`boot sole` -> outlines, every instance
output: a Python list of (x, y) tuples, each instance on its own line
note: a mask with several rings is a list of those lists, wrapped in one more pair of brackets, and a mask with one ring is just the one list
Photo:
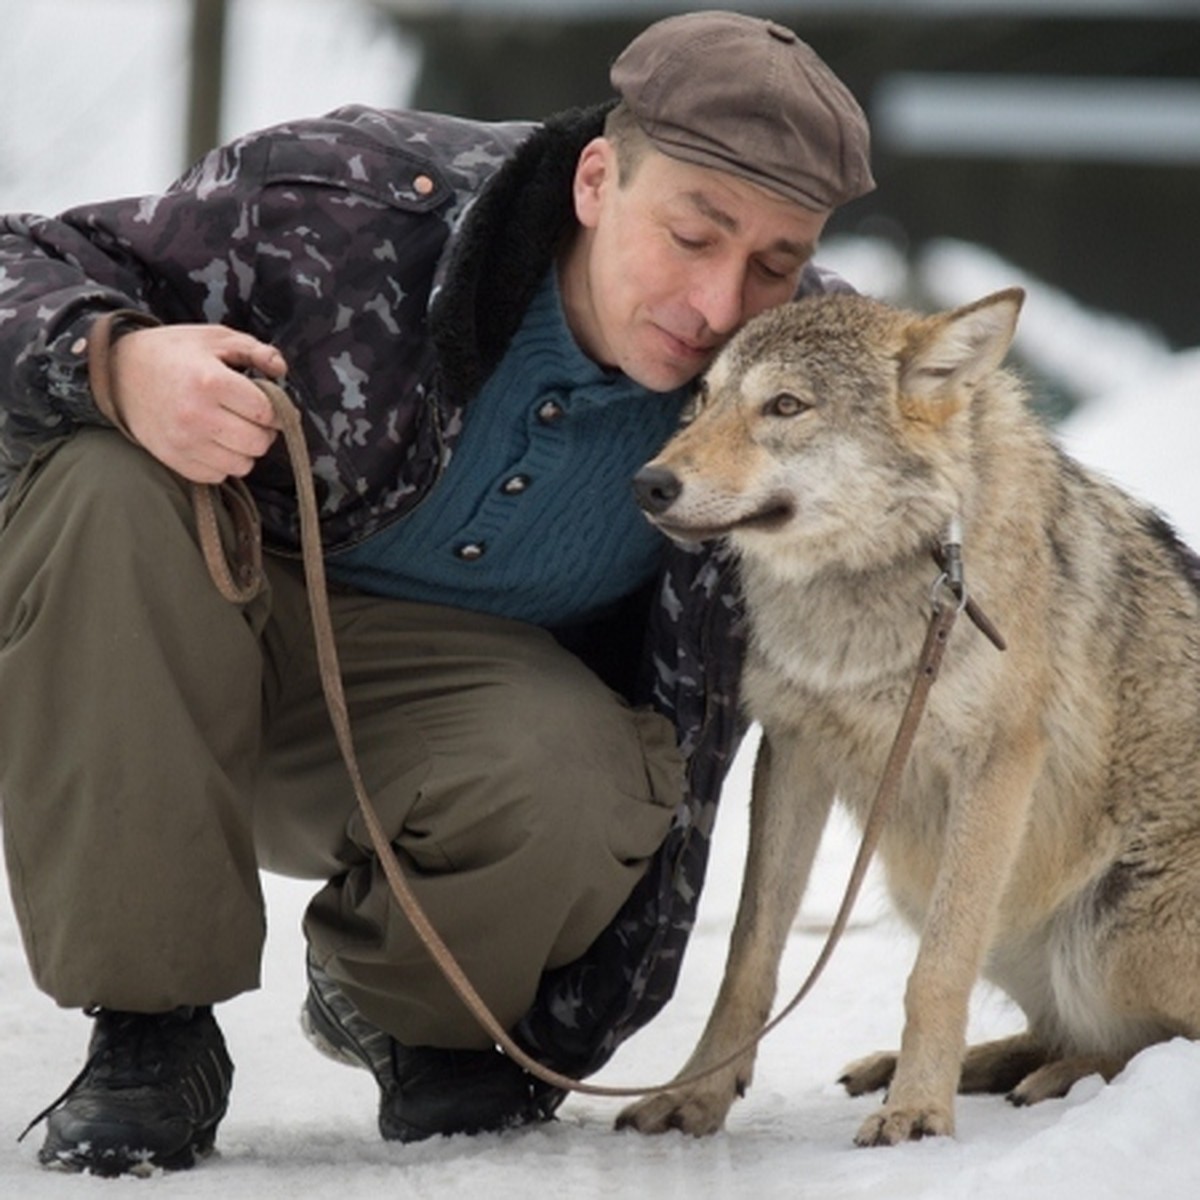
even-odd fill
[(155, 1173), (190, 1169), (214, 1153), (218, 1119), (211, 1125), (198, 1131), (191, 1142), (177, 1150), (162, 1154), (146, 1151), (131, 1152), (128, 1148), (106, 1154), (74, 1147), (48, 1153), (44, 1149), (38, 1153), (39, 1163), (45, 1170), (67, 1174), (90, 1174), (97, 1177), (112, 1178), (127, 1175), (143, 1178), (152, 1177)]
[(322, 1012), (316, 1019), (310, 1010), (310, 1006), (306, 1004), (301, 1008), (299, 1019), (302, 1032), (311, 1045), (324, 1056), (343, 1065), (370, 1071), (369, 1067), (362, 1057), (346, 1047), (344, 1043), (334, 1041), (318, 1021), (325, 1019)]

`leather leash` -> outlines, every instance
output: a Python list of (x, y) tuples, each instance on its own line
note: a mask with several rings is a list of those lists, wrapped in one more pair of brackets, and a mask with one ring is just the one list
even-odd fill
[[(958, 544), (949, 540), (934, 554), (943, 570), (933, 587), (933, 610), (912, 687), (871, 808), (843, 898), (819, 956), (795, 996), (756, 1035), (712, 1067), (662, 1084), (618, 1087), (593, 1084), (569, 1077), (534, 1060), (500, 1025), (426, 915), (409, 884), (366, 790), (355, 751), (330, 615), (317, 506), (308, 451), (298, 410), (280, 386), (266, 379), (254, 379), (271, 404), (290, 456), (297, 491), (302, 557), (321, 681), (335, 736), (368, 834), (395, 900), (462, 1002), (498, 1046), (526, 1071), (554, 1087), (591, 1095), (624, 1098), (668, 1092), (712, 1075), (736, 1063), (800, 1004), (814, 986), (844, 933), (893, 802), (954, 623), (964, 608), (985, 634), (1002, 650), (1003, 641), (964, 592)], [(191, 484), (201, 549), (218, 592), (233, 603), (246, 604), (263, 586), (261, 538), (253, 499), (242, 481), (230, 479), (220, 486)], [(99, 408), (130, 437), (113, 398), (109, 353), (113, 321), (100, 319), (89, 337), (89, 375)], [(232, 570), (221, 542), (216, 510), (217, 495), (225, 497), (237, 531), (237, 561)], [(939, 593), (944, 584), (953, 594), (954, 603), (944, 603)]]

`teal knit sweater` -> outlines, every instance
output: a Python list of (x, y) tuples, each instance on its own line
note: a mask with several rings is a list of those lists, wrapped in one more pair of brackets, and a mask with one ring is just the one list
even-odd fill
[(686, 390), (654, 394), (618, 372), (602, 369), (579, 350), (564, 319), (555, 272), (550, 270), (503, 359), (470, 406), (458, 446), (435, 489), (415, 511), (347, 551), (330, 556), (327, 569), (333, 580), (371, 594), (465, 608), (552, 627), (585, 621), (648, 580), (657, 568), (663, 538), (641, 515), (632, 497), (630, 479), (675, 430)]

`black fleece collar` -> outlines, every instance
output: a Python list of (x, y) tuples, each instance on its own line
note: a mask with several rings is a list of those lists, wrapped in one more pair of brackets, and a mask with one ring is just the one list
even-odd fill
[(439, 360), (443, 399), (456, 406), (471, 398), (499, 363), (538, 286), (566, 238), (575, 227), (571, 187), (579, 155), (584, 146), (600, 133), (611, 102), (584, 110), (571, 110), (551, 117), (523, 142), (480, 193), (460, 229), (443, 289), (430, 313), (430, 329)]

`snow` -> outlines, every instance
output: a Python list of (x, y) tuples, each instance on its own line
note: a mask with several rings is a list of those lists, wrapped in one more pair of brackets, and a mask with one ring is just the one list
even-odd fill
[[(1193, 1126), (1200, 1109), (1200, 1045), (1178, 1040), (1145, 1051), (1111, 1085), (1084, 1079), (1066, 1099), (1018, 1110), (993, 1097), (959, 1098), (957, 1136), (888, 1149), (854, 1150), (850, 1138), (878, 1098), (848, 1099), (834, 1081), (846, 1061), (899, 1041), (903, 985), (915, 948), (871, 877), (849, 932), (812, 996), (763, 1045), (755, 1084), (714, 1139), (645, 1138), (611, 1129), (620, 1101), (572, 1096), (549, 1127), (403, 1146), (383, 1143), (375, 1133), (375, 1087), (369, 1076), (324, 1060), (301, 1038), (296, 1017), (304, 992), (300, 919), (309, 886), (266, 876), (270, 926), (262, 988), (218, 1009), (237, 1069), (231, 1108), (218, 1138), (219, 1153), (195, 1170), (142, 1181), (71, 1178), (37, 1168), (40, 1128), (16, 1144), (25, 1122), (64, 1087), (81, 1061), (90, 1023), (37, 993), (28, 977), (10, 905), (0, 903), (0, 1196), (29, 1198), (127, 1194), (218, 1198), (432, 1196), (481, 1193), (498, 1200), (555, 1193), (566, 1197), (803, 1197), (807, 1200), (853, 1200), (857, 1197), (1092, 1200), (1194, 1196), (1200, 1181)], [(162, 121), (179, 105), (141, 103), (137, 88), (178, 86), (182, 4), (163, 0), (0, 0), (7, 35), (0, 57), (9, 79), (25, 63), (36, 64), (32, 76), (75, 79), (79, 114), (90, 114), (75, 172), (57, 170), (73, 115), (17, 88), (25, 103), (0, 115), (4, 162), (29, 165), (0, 176), (0, 209), (50, 210), (85, 199), (154, 188), (176, 171)], [(1164, 510), (1193, 545), (1200, 546), (1200, 421), (1200, 348), (1173, 354), (1155, 334), (1117, 316), (1094, 313), (977, 248), (945, 241), (925, 249), (914, 264), (923, 291), (948, 307), (1016, 283), (1030, 293), (1018, 334), (1018, 353), (1089, 400), (1061, 431), (1069, 450)], [(228, 123), (231, 132), (353, 99), (389, 104), (408, 51), (381, 46), (377, 29), (350, 3), (242, 0), (237, 16), (243, 53), (259, 72)], [(718, 986), (744, 849), (752, 740), (735, 765), (718, 822), (713, 865), (676, 998), (657, 1020), (624, 1046), (596, 1081), (614, 1084), (660, 1082), (682, 1063), (699, 1033)], [(840, 817), (832, 825), (785, 959), (779, 994), (790, 997), (815, 957), (848, 870), (855, 837)], [(829, 245), (826, 260), (864, 290), (885, 296), (899, 292), (906, 276), (886, 246), (858, 239)], [(975, 1040), (1017, 1031), (1021, 1017), (1002, 995), (980, 986), (973, 1001), (970, 1034)], [(141, 52), (136, 72), (123, 48), (135, 37), (165, 53)], [(133, 94), (117, 118), (101, 102)], [(96, 53), (102, 36), (114, 51)]]
[[(218, 1008), (237, 1071), (231, 1106), (218, 1138), (218, 1153), (192, 1171), (139, 1180), (105, 1181), (46, 1172), (34, 1162), (40, 1128), (18, 1146), (13, 1140), (31, 1116), (66, 1084), (79, 1063), (90, 1023), (76, 1013), (57, 1009), (29, 983), (10, 909), (0, 908), (0, 1033), (4, 1040), (0, 1124), (0, 1195), (36, 1199), (95, 1194), (89, 1189), (149, 1188), (166, 1197), (197, 1197), (215, 1200), (376, 1197), (393, 1188), (414, 1199), (478, 1191), (494, 1200), (525, 1200), (547, 1186), (565, 1197), (760, 1197), (804, 1196), (805, 1200), (853, 1200), (870, 1197), (993, 1200), (1116, 1200), (1135, 1195), (1191, 1197), (1200, 1179), (1192, 1126), (1200, 1105), (1200, 1045), (1179, 1041), (1144, 1051), (1112, 1085), (1084, 1079), (1067, 1099), (1018, 1110), (991, 1096), (959, 1098), (957, 1137), (877, 1150), (853, 1149), (852, 1135), (878, 1099), (848, 1099), (835, 1082), (842, 1065), (866, 1051), (898, 1044), (903, 984), (915, 949), (912, 936), (891, 917), (873, 878), (852, 927), (813, 994), (763, 1045), (755, 1085), (733, 1111), (726, 1132), (702, 1141), (676, 1134), (653, 1139), (611, 1129), (621, 1101), (572, 1096), (549, 1127), (403, 1146), (381, 1142), (375, 1131), (375, 1087), (369, 1076), (323, 1059), (303, 1040), (296, 1017), (303, 997), (303, 953), (298, 924), (308, 890), (303, 883), (267, 876), (270, 928), (262, 989)], [(661, 1082), (683, 1062), (701, 1028), (716, 991), (735, 902), (749, 780), (749, 752), (739, 757), (718, 824), (715, 861), (677, 996), (659, 1018), (627, 1043), (595, 1081), (618, 1085)], [(840, 893), (855, 841), (846, 823), (835, 821), (785, 959), (780, 996), (790, 996), (808, 971)], [(1019, 1015), (1000, 994), (981, 987), (972, 1008), (971, 1037), (1001, 1036), (1020, 1028)]]

